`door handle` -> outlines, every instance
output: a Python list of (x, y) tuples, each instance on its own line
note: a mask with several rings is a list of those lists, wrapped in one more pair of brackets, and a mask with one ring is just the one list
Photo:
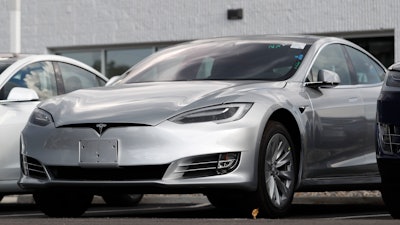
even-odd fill
[(358, 102), (359, 101), (359, 97), (352, 97), (348, 99), (348, 102), (351, 103)]

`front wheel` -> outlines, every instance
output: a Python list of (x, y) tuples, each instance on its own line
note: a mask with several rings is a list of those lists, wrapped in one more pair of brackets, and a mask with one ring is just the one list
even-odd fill
[(37, 205), (41, 211), (50, 217), (78, 217), (82, 215), (89, 207), (91, 203), (93, 198), (93, 194), (81, 192), (65, 191), (66, 192), (56, 191), (49, 191), (45, 192), (34, 193), (33, 197)]
[(258, 203), (259, 211), (262, 216), (273, 218), (281, 217), (287, 214), (291, 206), (294, 194), (294, 190), (297, 178), (297, 162), (296, 158), (295, 147), (292, 141), (290, 134), (282, 124), (276, 121), (270, 121), (267, 125), (264, 132), (259, 154), (258, 177), (258, 188), (255, 194), (256, 200)]

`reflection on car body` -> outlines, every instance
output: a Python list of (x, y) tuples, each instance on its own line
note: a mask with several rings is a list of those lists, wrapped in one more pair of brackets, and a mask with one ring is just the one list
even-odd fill
[[(21, 158), (24, 166), (20, 183), (22, 187), (36, 191), (35, 198), (40, 208), (49, 216), (79, 216), (86, 210), (93, 194), (134, 191), (139, 193), (198, 192), (206, 194), (211, 203), (217, 207), (259, 209), (261, 215), (274, 218), (287, 215), (295, 191), (350, 190), (376, 188), (380, 182), (375, 156), (373, 132), (375, 120), (376, 102), (386, 69), (367, 52), (352, 43), (338, 38), (307, 36), (249, 36), (219, 38), (189, 42), (166, 49), (147, 58), (127, 71), (112, 86), (82, 90), (43, 102), (35, 110), (22, 134)], [(52, 200), (64, 195), (66, 187), (69, 191), (69, 208)]]

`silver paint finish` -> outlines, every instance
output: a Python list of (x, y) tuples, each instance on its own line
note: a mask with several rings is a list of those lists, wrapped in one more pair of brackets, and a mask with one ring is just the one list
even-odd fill
[[(23, 175), (20, 180), (21, 186), (40, 188), (47, 184), (70, 185), (93, 185), (106, 184), (117, 187), (121, 185), (140, 185), (155, 187), (160, 184), (166, 187), (194, 188), (233, 187), (248, 190), (255, 190), (257, 186), (257, 168), (259, 149), (263, 131), (271, 116), (286, 123), (276, 112), (287, 112), (296, 122), (292, 128), (299, 131), (298, 151), (300, 160), (297, 189), (310, 188), (324, 190), (327, 186), (361, 184), (378, 184), (380, 180), (376, 166), (371, 154), (374, 150), (372, 139), (374, 107), (378, 96), (380, 83), (373, 85), (343, 85), (327, 88), (310, 88), (305, 85), (307, 75), (315, 59), (322, 48), (331, 43), (338, 43), (355, 48), (369, 55), (358, 47), (344, 40), (333, 38), (322, 38), (315, 41), (295, 74), (285, 81), (185, 81), (155, 82), (119, 85), (96, 89), (83, 90), (49, 100), (39, 106), (53, 115), (54, 123), (44, 127), (28, 123), (22, 134), (25, 146), (22, 150), (22, 154), (36, 159), (46, 166), (109, 167), (152, 165), (169, 165), (162, 179), (156, 180), (109, 181), (41, 180)], [(182, 179), (175, 172), (179, 164), (189, 158), (204, 155), (228, 152), (241, 152), (240, 162), (236, 170), (226, 175)], [(190, 110), (227, 103), (243, 103), (254, 103), (247, 114), (240, 120), (220, 124), (212, 122), (181, 124), (172, 123), (168, 119)], [(117, 162), (108, 164), (101, 163), (79, 164), (79, 143), (96, 141), (94, 140), (113, 140), (118, 142)], [(90, 127), (77, 128), (72, 125), (91, 124), (108, 124), (116, 123), (129, 125), (109, 128), (100, 134)], [(270, 196), (278, 196), (286, 182), (293, 182), (293, 175), (287, 175), (281, 185), (269, 181)], [(286, 198), (280, 194), (274, 203), (278, 205)], [(367, 178), (360, 182), (359, 177)], [(295, 41), (303, 40), (286, 38)]]

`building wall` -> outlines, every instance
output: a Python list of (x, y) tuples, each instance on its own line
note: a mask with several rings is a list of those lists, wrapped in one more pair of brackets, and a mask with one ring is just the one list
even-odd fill
[[(400, 0), (301, 0), (191, 0), (91, 0), (21, 0), (21, 42), (22, 53), (45, 53), (50, 48), (97, 46), (103, 45), (165, 43), (220, 36), (262, 34), (330, 34), (338, 36), (381, 34), (393, 33), (395, 37), (395, 61), (400, 60), (400, 18), (398, 14), (400, 10)], [(9, 25), (9, 10), (13, 0), (0, 0), (0, 52), (8, 52), (10, 48)], [(227, 9), (242, 8), (244, 16), (243, 20), (227, 20)]]

